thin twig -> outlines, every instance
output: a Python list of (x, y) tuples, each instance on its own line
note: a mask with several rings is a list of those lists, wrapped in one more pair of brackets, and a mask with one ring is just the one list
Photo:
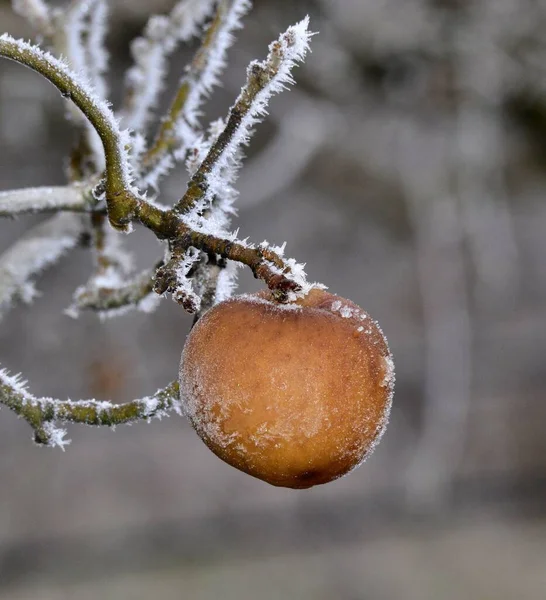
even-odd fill
[(37, 213), (53, 211), (61, 211), (84, 212), (90, 209), (91, 200), (90, 189), (83, 186), (72, 186), (40, 187), (19, 189), (0, 192), (0, 217), (8, 217), (24, 213)]
[(153, 144), (142, 158), (142, 165), (146, 171), (150, 171), (159, 164), (161, 160), (180, 145), (187, 147), (195, 137), (193, 130), (197, 123), (197, 112), (204, 97), (218, 81), (218, 74), (225, 64), (225, 54), (233, 39), (230, 32), (240, 27), (240, 20), (250, 6), (249, 0), (220, 0), (215, 13), (201, 44), (180, 83), (179, 87), (166, 116), (161, 122), (160, 127)]
[(160, 297), (154, 293), (154, 269), (146, 269), (132, 278), (123, 285), (117, 287), (95, 286), (85, 286), (76, 291), (73, 304), (66, 312), (72, 316), (76, 316), (79, 310), (91, 309), (106, 317), (118, 314), (120, 310), (126, 310), (132, 308), (136, 308), (145, 312), (152, 312), (157, 304)]
[(263, 62), (253, 61), (247, 71), (247, 81), (230, 112), (226, 126), (213, 145), (199, 168), (189, 182), (187, 191), (173, 209), (182, 214), (190, 212), (208, 196), (209, 200), (214, 196), (215, 177), (241, 145), (248, 143), (252, 128), (260, 119), (270, 98), (273, 94), (285, 89), (286, 85), (292, 83), (291, 71), (296, 63), (304, 59), (309, 47), (308, 17), (301, 22), (291, 27), (274, 42), (270, 45), (268, 57)]
[[(95, 95), (106, 101), (108, 90), (105, 78), (109, 57), (105, 45), (107, 6), (104, 0), (73, 0), (64, 11), (56, 11), (55, 16), (56, 33), (53, 43), (53, 50), (56, 55), (65, 57), (72, 70), (84, 77), (93, 88)], [(104, 153), (100, 138), (91, 123), (73, 105), (69, 103), (70, 120), (81, 129), (77, 143), (72, 153), (71, 160), (72, 174), (81, 178), (102, 172), (105, 168)]]
[(97, 426), (106, 426), (113, 427), (142, 420), (149, 421), (155, 417), (160, 418), (167, 415), (170, 410), (182, 414), (177, 381), (171, 383), (151, 396), (121, 404), (116, 404), (106, 401), (89, 400), (75, 401), (63, 401), (51, 398), (36, 398), (27, 391), (26, 386), (19, 376), (15, 377), (11, 376), (4, 370), (0, 370), (0, 402), (28, 422), (34, 431), (36, 444), (63, 447), (71, 442), (65, 439), (66, 430), (57, 428), (56, 423), (76, 423)]
[(97, 96), (91, 88), (74, 73), (70, 69), (65, 63), (37, 47), (20, 40), (16, 40), (5, 33), (0, 38), (0, 56), (13, 60), (38, 72), (56, 86), (64, 97), (71, 99), (74, 103), (86, 116), (101, 138), (106, 157), (105, 189), (109, 212), (109, 217), (114, 227), (127, 231), (132, 216), (139, 205), (138, 193), (133, 187), (128, 151), (131, 142), (128, 132), (120, 130), (116, 119), (107, 104)]
[(125, 95), (123, 103), (122, 117), (127, 127), (143, 131), (147, 126), (164, 85), (167, 68), (167, 59), (174, 51), (180, 42), (188, 41), (198, 32), (198, 28), (211, 11), (212, 0), (182, 0), (175, 5), (168, 16), (152, 15), (147, 22), (142, 36), (134, 39), (131, 44), (131, 53), (135, 64), (126, 72), (125, 83)]
[(184, 248), (194, 247), (207, 253), (212, 253), (248, 266), (253, 272), (255, 277), (263, 280), (271, 290), (278, 292), (278, 301), (286, 301), (291, 293), (299, 293), (312, 287), (305, 282), (305, 278), (297, 276), (293, 269), (296, 265), (284, 260), (280, 254), (267, 247), (250, 245), (239, 241), (220, 238), (209, 234), (188, 230), (186, 234), (179, 238), (180, 245)]

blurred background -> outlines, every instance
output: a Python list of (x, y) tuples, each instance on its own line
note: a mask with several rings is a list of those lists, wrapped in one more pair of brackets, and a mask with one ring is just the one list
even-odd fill
[[(541, 599), (546, 590), (546, 259), (546, 4), (539, 0), (258, 0), (229, 56), (230, 66), (207, 108), (206, 119), (225, 115), (243, 82), (247, 62), (265, 55), (267, 43), (308, 12), (316, 32), (308, 62), (296, 71), (297, 87), (273, 99), (269, 119), (260, 125), (241, 175), (238, 226), (255, 241), (288, 242), (287, 253), (306, 263), (309, 276), (361, 305), (380, 321), (396, 358), (397, 385), (390, 427), (377, 451), (362, 468), (339, 481), (305, 491), (277, 489), (236, 471), (212, 455), (180, 417), (110, 431), (73, 426), (68, 432), (73, 442), (66, 453), (33, 446), (29, 427), (5, 409), (0, 415), (0, 598), (12, 600), (95, 598), (360, 600)], [(16, 306), (0, 325), (0, 363), (13, 371), (22, 371), (36, 394), (60, 397), (125, 400), (151, 393), (176, 377), (179, 355), (192, 319), (169, 299), (152, 315), (132, 314), (102, 323), (91, 313), (72, 320), (61, 312), (92, 269), (89, 252), (77, 249), (37, 281), (42, 294), (31, 307)], [(0, 65), (0, 189), (63, 183), (65, 160), (74, 138), (57, 91), (30, 71), (4, 60)], [(128, 43), (141, 30), (149, 13), (168, 11), (173, 1), (111, 0), (113, 18), (110, 32), (112, 101), (120, 103), (122, 73), (129, 63)], [(127, 241), (142, 267), (152, 264), (162, 251), (151, 234), (138, 230)], [(40, 216), (0, 222), (0, 251), (6, 250)], [(28, 26), (0, 0), (0, 29), (29, 38)], [(163, 202), (177, 200), (185, 186), (185, 170), (180, 167), (163, 187)], [(192, 49), (175, 55), (165, 107)], [(248, 272), (241, 272), (240, 291), (259, 288)]]

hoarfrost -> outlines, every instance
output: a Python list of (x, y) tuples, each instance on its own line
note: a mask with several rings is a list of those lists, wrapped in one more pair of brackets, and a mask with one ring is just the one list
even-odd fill
[[(12, 404), (22, 406), (28, 405), (40, 408), (43, 421), (37, 425), (46, 435), (48, 446), (63, 448), (71, 442), (65, 438), (66, 430), (56, 426), (56, 420), (71, 420), (67, 415), (67, 409), (78, 407), (93, 409), (92, 421), (79, 421), (88, 424), (107, 424), (113, 413), (120, 406), (108, 401), (86, 400), (73, 401), (69, 400), (63, 401), (49, 397), (36, 398), (27, 389), (27, 382), (22, 380), (21, 374), (11, 376), (6, 369), (0, 367), (0, 398), (4, 397), (5, 402), (8, 406)], [(125, 422), (130, 423), (143, 416), (149, 423), (153, 417), (160, 419), (168, 414), (170, 410), (182, 415), (181, 402), (178, 394), (174, 395), (170, 387), (158, 390), (155, 394), (131, 402), (138, 410), (139, 415)]]
[(233, 295), (237, 287), (237, 282), (238, 270), (240, 267), (240, 263), (228, 260), (225, 267), (219, 273), (216, 286), (215, 304), (228, 299)]
[(109, 56), (105, 46), (105, 41), (107, 30), (108, 6), (104, 0), (78, 0), (69, 7), (64, 18), (64, 31), (66, 38), (68, 59), (73, 69), (86, 77), (93, 86), (97, 95), (102, 98), (107, 98), (108, 90), (104, 76), (108, 66)]
[(108, 95), (108, 89), (104, 75), (107, 71), (109, 59), (109, 55), (106, 49), (105, 41), (107, 33), (108, 5), (104, 0), (96, 0), (90, 7), (90, 23), (87, 48), (89, 77), (97, 92), (101, 97), (106, 98)]
[(198, 31), (200, 25), (211, 10), (212, 0), (184, 0), (177, 3), (168, 16), (152, 15), (149, 19), (142, 37), (135, 38), (131, 44), (131, 53), (135, 65), (128, 70), (126, 77), (126, 85), (127, 105), (123, 114), (126, 127), (143, 130), (148, 123), (156, 106), (164, 86), (167, 69), (166, 61), (180, 42), (189, 41)]
[(320, 283), (316, 282), (311, 283), (307, 281), (305, 269), (304, 271), (305, 264), (297, 263), (295, 259), (291, 258), (283, 260), (285, 264), (290, 270), (288, 274), (284, 272), (285, 271), (269, 262), (269, 266), (272, 271), (281, 275), (285, 276), (298, 285), (299, 291), (290, 291), (287, 295), (289, 301), (293, 302), (300, 298), (304, 297), (313, 289), (326, 289), (326, 286)]
[(395, 374), (394, 363), (391, 355), (383, 357), (385, 374), (381, 384), (382, 387), (389, 387), (394, 384)]
[(33, 212), (37, 212), (47, 210), (60, 210), (64, 209), (81, 210), (85, 207), (85, 201), (83, 195), (83, 189), (77, 186), (57, 186), (53, 187), (44, 187), (26, 188), (18, 190), (11, 190), (0, 192), (0, 216), (10, 216), (18, 213)]
[[(104, 76), (108, 63), (108, 55), (105, 46), (107, 7), (103, 0), (78, 0), (69, 6), (63, 19), (66, 50), (67, 58), (71, 68), (92, 85), (97, 96), (103, 99), (107, 98), (108, 90)], [(102, 171), (105, 167), (104, 154), (101, 140), (97, 132), (78, 109), (73, 105), (69, 103), (69, 110), (71, 115), (84, 124), (97, 171)]]
[(52, 54), (22, 40), (18, 40), (6, 33), (0, 36), (0, 41), (12, 46), (12, 53), (20, 55), (22, 64), (26, 64), (25, 55), (29, 55), (46, 63), (51, 70), (59, 72), (65, 80), (74, 82), (80, 89), (85, 102), (96, 111), (100, 113), (107, 129), (111, 140), (115, 143), (117, 154), (119, 158), (119, 166), (121, 181), (124, 187), (135, 195), (139, 195), (138, 191), (133, 184), (133, 176), (129, 152), (131, 145), (130, 131), (120, 129), (118, 120), (110, 109), (110, 105), (98, 95), (84, 74), (75, 73), (69, 66), (66, 61), (56, 58)]
[(3, 385), (13, 390), (13, 392), (21, 396), (23, 402), (27, 402), (36, 401), (33, 395), (28, 392), (27, 387), (28, 382), (22, 379), (22, 375), (20, 374), (10, 375), (9, 371), (4, 368), (0, 368), (0, 385)]
[[(356, 318), (363, 314), (360, 310), (351, 307), (345, 304), (339, 300), (337, 300), (332, 303), (331, 308), (332, 312), (338, 312), (342, 318), (350, 319), (351, 318)], [(358, 331), (360, 331), (364, 328), (359, 328)]]
[[(200, 218), (199, 214), (218, 197), (224, 204), (223, 214), (228, 214), (236, 194), (232, 186), (237, 176), (241, 158), (240, 151), (241, 147), (247, 145), (253, 133), (253, 128), (267, 112), (266, 107), (271, 97), (293, 83), (291, 72), (298, 62), (303, 60), (309, 48), (309, 40), (312, 34), (308, 30), (309, 16), (300, 22), (288, 28), (286, 32), (279, 37), (278, 41), (270, 43), (269, 54), (264, 62), (254, 61), (249, 65), (248, 72), (249, 80), (255, 68), (267, 69), (268, 65), (274, 65), (276, 72), (264, 87), (255, 97), (248, 112), (243, 117), (238, 127), (222, 150), (218, 158), (206, 176), (207, 191), (204, 198), (184, 220), (191, 226), (202, 232), (217, 235), (225, 235), (225, 220), (219, 217), (206, 219)], [(240, 102), (246, 93), (246, 88), (243, 88), (235, 103)], [(296, 271), (300, 268), (294, 260), (293, 266)], [(246, 1), (240, 3), (246, 7)]]
[(57, 427), (53, 422), (45, 422), (42, 427), (47, 436), (48, 440), (48, 446), (53, 447), (59, 447), (64, 453), (65, 447), (71, 443), (71, 439), (64, 439), (67, 434), (67, 430), (62, 428)]
[(347, 306), (344, 306), (340, 311), (339, 310), (340, 314), (343, 318), (349, 318), (353, 317), (354, 313), (359, 311), (355, 311), (351, 308)]
[(200, 259), (200, 252), (191, 246), (184, 254), (183, 259), (179, 262), (175, 271), (176, 280), (174, 284), (173, 298), (178, 302), (184, 305), (191, 312), (196, 312), (200, 309), (201, 303), (201, 298), (194, 291), (192, 280), (187, 275), (192, 268)]
[(193, 128), (198, 125), (199, 107), (203, 99), (210, 94), (212, 88), (219, 83), (219, 76), (226, 64), (226, 54), (234, 39), (233, 32), (242, 28), (242, 18), (251, 7), (251, 2), (247, 0), (232, 0), (227, 13), (224, 17), (215, 38), (214, 42), (208, 51), (208, 57), (206, 66), (196, 84), (192, 86), (185, 106), (184, 117)]

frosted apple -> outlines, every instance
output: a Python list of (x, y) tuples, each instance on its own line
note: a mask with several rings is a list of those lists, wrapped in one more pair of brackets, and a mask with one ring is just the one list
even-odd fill
[(392, 359), (385, 337), (377, 324), (353, 302), (319, 289), (313, 289), (303, 298), (292, 304), (278, 304), (273, 301), (269, 292), (238, 296), (217, 305), (204, 315), (189, 334), (182, 355), (180, 370), (181, 397), (188, 417), (199, 436), (215, 454), (232, 466), (274, 485), (295, 488), (306, 488), (334, 480), (356, 467), (370, 454), (386, 428), (394, 387), (394, 371)]

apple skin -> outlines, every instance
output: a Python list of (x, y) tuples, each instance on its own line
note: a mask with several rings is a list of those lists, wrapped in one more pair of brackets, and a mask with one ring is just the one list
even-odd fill
[(365, 312), (352, 302), (315, 287), (302, 299), (287, 305), (275, 303), (269, 291), (234, 297), (213, 307), (197, 323), (186, 340), (180, 364), (180, 392), (185, 411), (198, 435), (217, 456), (236, 468), (273, 485), (294, 488), (307, 488), (339, 478), (363, 462), (382, 436), (388, 420), (394, 387), (394, 368), (387, 342), (380, 328)]

